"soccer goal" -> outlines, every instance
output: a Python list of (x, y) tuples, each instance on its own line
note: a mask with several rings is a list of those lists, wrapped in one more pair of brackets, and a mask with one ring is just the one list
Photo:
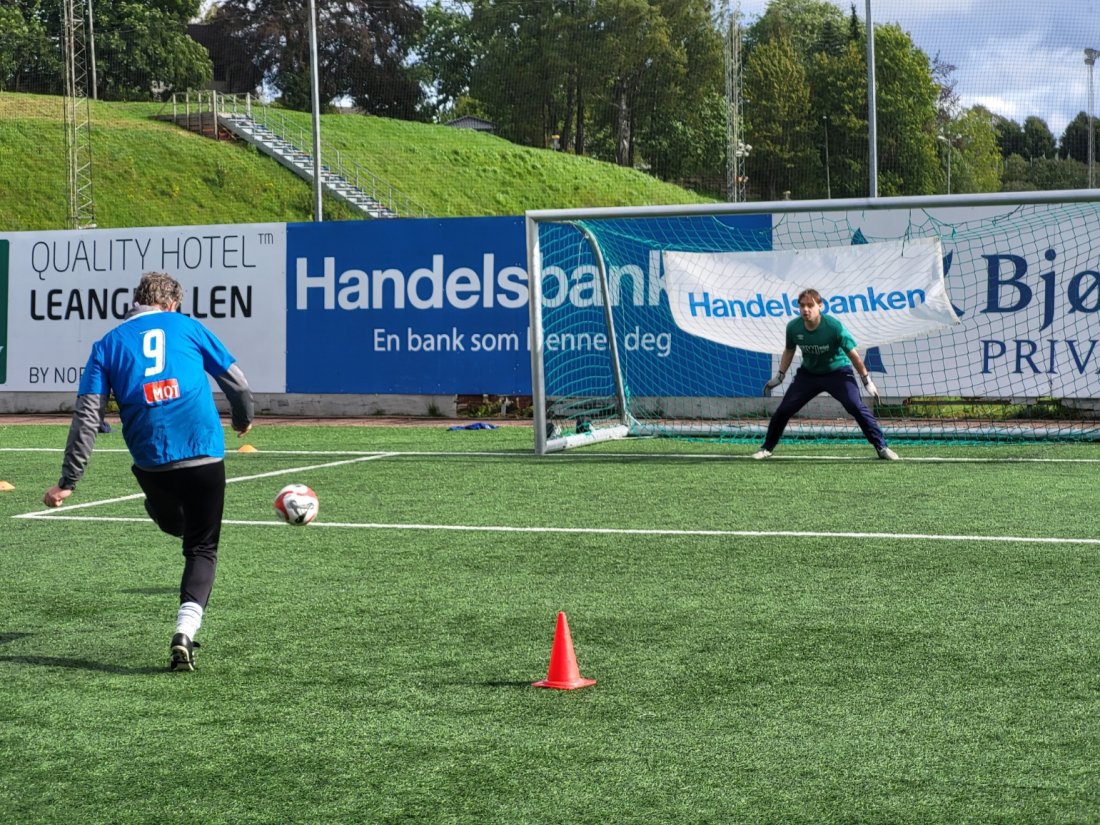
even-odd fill
[[(533, 211), (526, 215), (536, 452), (543, 453), (630, 436), (706, 438), (759, 442), (783, 387), (766, 399), (761, 388), (777, 368), (786, 324), (797, 316), (797, 294), (805, 287), (819, 290), (826, 308), (850, 328), (881, 395), (874, 412), (891, 440), (1095, 440), (1100, 438), (1100, 239), (1100, 201), (1087, 191), (961, 196)], [(792, 421), (784, 438), (814, 439), (861, 438), (859, 430), (831, 399), (823, 395)]]

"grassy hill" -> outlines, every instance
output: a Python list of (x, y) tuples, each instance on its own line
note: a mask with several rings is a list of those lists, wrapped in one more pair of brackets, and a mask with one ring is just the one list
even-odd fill
[[(520, 147), (498, 137), (446, 127), (362, 116), (324, 115), (321, 128), (323, 145), (375, 173), (427, 208), (433, 216), (518, 215), (529, 209), (701, 202), (702, 197), (630, 169), (561, 153)], [(307, 221), (312, 217), (312, 186), (244, 143), (210, 140), (151, 117), (169, 110), (160, 103), (92, 103), (94, 200), (99, 227), (194, 225), (222, 223)], [(67, 228), (67, 158), (64, 139), (62, 98), (0, 92), (0, 232)], [(333, 199), (325, 198), (325, 219), (357, 219), (359, 215)], [(309, 114), (284, 113), (308, 134), (311, 126)]]

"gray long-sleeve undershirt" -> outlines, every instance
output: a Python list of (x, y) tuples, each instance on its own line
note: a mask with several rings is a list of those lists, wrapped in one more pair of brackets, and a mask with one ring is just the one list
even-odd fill
[[(62, 473), (58, 485), (63, 489), (74, 489), (84, 473), (94, 447), (99, 425), (106, 410), (107, 397), (99, 394), (86, 394), (77, 397), (62, 465)], [(254, 399), (246, 378), (238, 366), (233, 363), (225, 373), (213, 378), (225, 395), (230, 408), (232, 427), (239, 432), (246, 428), (254, 419)], [(215, 462), (222, 459), (216, 457), (200, 456), (144, 469), (154, 471), (167, 470)]]

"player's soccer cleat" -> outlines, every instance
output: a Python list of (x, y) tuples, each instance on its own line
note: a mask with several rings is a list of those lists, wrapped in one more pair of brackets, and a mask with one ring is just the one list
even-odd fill
[(170, 656), (169, 669), (173, 671), (178, 670), (195, 671), (194, 649), (200, 647), (199, 643), (193, 642), (185, 633), (176, 633), (172, 638), (170, 645)]
[(761, 449), (752, 455), (753, 460), (760, 460), (770, 458), (772, 455), (772, 451), (765, 449)]
[(879, 459), (895, 461), (900, 459), (897, 453), (888, 447), (883, 447), (877, 451)]

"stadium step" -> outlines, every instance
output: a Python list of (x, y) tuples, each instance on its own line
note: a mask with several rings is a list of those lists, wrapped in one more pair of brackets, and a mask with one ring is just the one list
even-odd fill
[[(214, 111), (208, 110), (166, 117), (181, 126), (208, 136), (235, 137), (248, 143), (272, 158), (304, 180), (312, 181), (314, 174), (314, 160), (312, 155), (268, 126), (255, 120), (250, 106), (244, 111), (217, 111), (216, 120)], [(358, 169), (352, 174), (337, 166), (326, 165), (321, 168), (320, 182), (323, 189), (355, 210), (370, 218), (398, 218), (398, 212), (356, 185), (365, 170)], [(375, 180), (373, 175), (366, 173), (368, 183)]]

